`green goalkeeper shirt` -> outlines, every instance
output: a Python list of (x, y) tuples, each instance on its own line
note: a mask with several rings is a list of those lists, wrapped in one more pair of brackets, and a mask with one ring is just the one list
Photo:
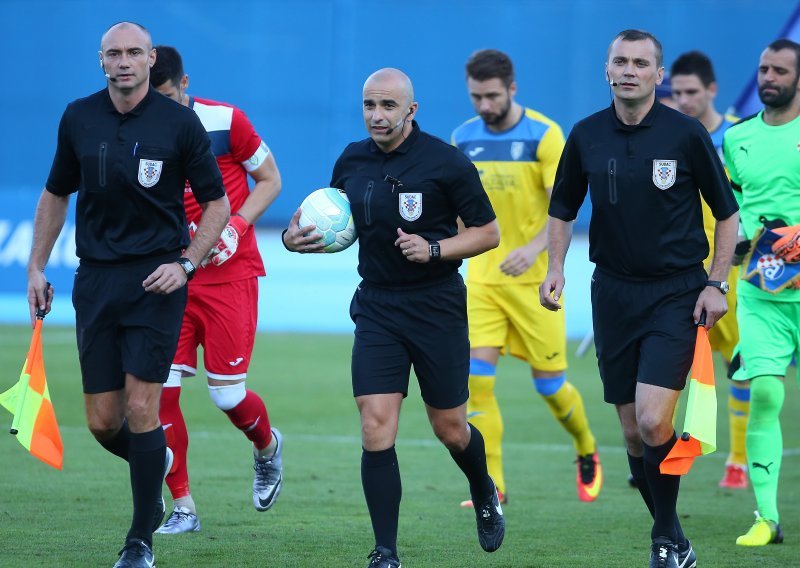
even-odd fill
[[(763, 111), (734, 125), (725, 132), (723, 146), (725, 160), (740, 208), (740, 217), (747, 238), (752, 239), (763, 225), (759, 218), (764, 217), (770, 220), (783, 219), (787, 225), (800, 224), (800, 116), (785, 124), (778, 126), (769, 126), (763, 120)], [(800, 301), (800, 290), (786, 290), (774, 295), (753, 286), (744, 284), (739, 287), (739, 295), (783, 301)]]

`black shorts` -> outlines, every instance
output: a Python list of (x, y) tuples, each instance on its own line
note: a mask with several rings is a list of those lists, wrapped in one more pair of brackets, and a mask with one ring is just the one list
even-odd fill
[(410, 371), (412, 365), (417, 376), (422, 397), (426, 404), (437, 409), (456, 408), (468, 400), (469, 346), (466, 307), (466, 288), (460, 275), (457, 273), (443, 281), (417, 288), (389, 289), (372, 286), (363, 282), (358, 287), (351, 302), (350, 315), (356, 325), (352, 357), (352, 383), (354, 396), (373, 394), (401, 393), (407, 397)]
[(177, 347), (187, 295), (187, 286), (167, 295), (145, 292), (142, 283), (159, 265), (177, 260), (179, 253), (144, 260), (110, 265), (82, 262), (76, 272), (72, 298), (76, 314), (76, 330), (84, 393), (93, 394), (124, 389), (126, 372), (148, 382), (163, 383), (167, 380), (171, 363)]
[(618, 278), (597, 268), (592, 277), (591, 292), (594, 336), (600, 375), (603, 382), (605, 401), (616, 405), (634, 402), (637, 382), (658, 386), (674, 390), (683, 390), (692, 362), (696, 337), (693, 313), (696, 302), (707, 281), (707, 276), (702, 268), (655, 281), (635, 281)]

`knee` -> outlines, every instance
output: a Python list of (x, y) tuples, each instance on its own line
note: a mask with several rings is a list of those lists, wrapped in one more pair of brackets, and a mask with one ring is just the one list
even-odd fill
[(623, 427), (623, 437), (627, 452), (633, 456), (640, 456), (643, 454), (644, 448), (641, 435), (637, 426), (633, 425), (627, 427)]
[(148, 430), (154, 428), (158, 423), (158, 414), (159, 406), (158, 401), (153, 402), (149, 398), (143, 397), (132, 397), (127, 401), (126, 408), (126, 415), (132, 430), (137, 431)]
[(101, 441), (109, 440), (115, 436), (122, 426), (122, 422), (115, 418), (107, 417), (93, 417), (89, 419), (88, 426), (89, 430), (96, 440)]
[(362, 412), (361, 417), (362, 446), (369, 451), (376, 451), (385, 449), (394, 443), (396, 428), (393, 424), (389, 416), (383, 414), (378, 412)]
[(468, 445), (470, 436), (470, 432), (466, 423), (457, 423), (453, 421), (435, 424), (433, 430), (437, 438), (448, 450), (458, 452), (463, 451)]
[(780, 378), (772, 376), (761, 376), (755, 378), (751, 381), (750, 394), (750, 408), (751, 420), (763, 418), (774, 418), (779, 416), (785, 397), (785, 392), (783, 384)]
[(208, 388), (210, 397), (214, 403), (220, 410), (225, 411), (231, 410), (244, 400), (247, 394), (244, 381), (239, 383), (226, 385), (209, 385)]
[(670, 436), (674, 433), (674, 427), (671, 420), (661, 421), (658, 416), (648, 416), (637, 417), (639, 439), (644, 441), (652, 446), (657, 446), (665, 443)]

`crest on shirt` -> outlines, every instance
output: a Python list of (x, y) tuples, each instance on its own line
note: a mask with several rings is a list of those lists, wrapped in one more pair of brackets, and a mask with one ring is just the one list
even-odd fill
[(152, 187), (159, 181), (163, 165), (163, 161), (144, 159), (140, 159), (138, 174), (138, 180), (141, 185), (146, 188)]
[(653, 168), (652, 179), (654, 184), (661, 190), (665, 190), (673, 186), (676, 180), (677, 164), (677, 160), (661, 160), (657, 159), (653, 161)]
[(522, 157), (525, 147), (525, 143), (522, 141), (515, 141), (511, 143), (510, 153), (513, 160), (518, 160)]
[(415, 221), (421, 216), (422, 208), (422, 193), (399, 193), (399, 211), (402, 218), (408, 221)]

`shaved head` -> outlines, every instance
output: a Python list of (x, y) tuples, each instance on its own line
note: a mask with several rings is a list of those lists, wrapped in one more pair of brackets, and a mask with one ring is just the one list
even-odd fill
[(101, 51), (103, 50), (109, 36), (119, 30), (131, 28), (139, 30), (142, 33), (146, 49), (148, 50), (152, 49), (152, 39), (148, 30), (142, 25), (132, 22), (122, 21), (111, 26), (103, 35), (101, 39)]
[(371, 74), (364, 83), (364, 91), (372, 89), (376, 89), (380, 91), (390, 91), (403, 96), (403, 104), (409, 104), (414, 101), (414, 94), (412, 82), (406, 74), (398, 69), (392, 68), (383, 68)]
[(408, 76), (400, 70), (393, 68), (383, 68), (371, 74), (366, 80), (363, 87), (362, 113), (368, 131), (375, 144), (385, 152), (391, 152), (400, 145), (413, 130), (413, 120), (419, 105), (414, 101), (413, 86)]

